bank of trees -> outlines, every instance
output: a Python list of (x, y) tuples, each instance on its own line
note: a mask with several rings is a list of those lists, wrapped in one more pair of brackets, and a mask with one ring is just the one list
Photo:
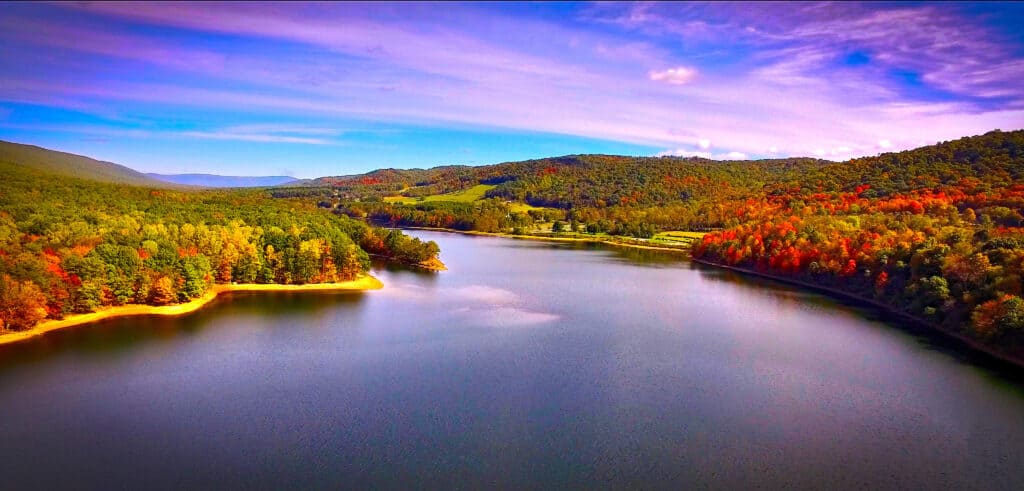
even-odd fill
[(273, 199), (264, 191), (186, 191), (126, 186), (50, 175), (21, 167), (0, 165), (0, 310), (0, 329), (24, 329), (45, 318), (60, 318), (68, 314), (89, 312), (103, 306), (137, 303), (159, 305), (182, 302), (202, 296), (215, 283), (270, 283), (295, 284), (346, 281), (362, 275), (369, 267), (368, 251), (386, 258), (416, 262), (437, 256), (437, 244), (412, 239), (398, 232), (373, 228), (362, 222), (333, 214), (301, 199)]
[(867, 298), (1018, 355), (1024, 354), (1024, 185), (1024, 132), (992, 133), (911, 151), (852, 161), (810, 173), (804, 180), (776, 184), (763, 197), (735, 204), (735, 217), (725, 230), (707, 235), (694, 249), (694, 257), (833, 287)]

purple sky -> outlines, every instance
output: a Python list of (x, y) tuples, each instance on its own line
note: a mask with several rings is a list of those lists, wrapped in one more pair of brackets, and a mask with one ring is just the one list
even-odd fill
[(424, 167), (447, 164), (480, 164), (574, 153), (666, 154), (732, 158), (814, 155), (836, 160), (908, 148), (988, 131), (1024, 128), (1024, 4), (873, 3), (865, 4), (584, 4), (295, 4), (72, 3), (66, 4), (4, 4), (0, 15), (0, 139), (31, 143), (116, 161), (145, 171), (257, 175), (286, 173), (301, 177), (355, 173), (381, 167)]

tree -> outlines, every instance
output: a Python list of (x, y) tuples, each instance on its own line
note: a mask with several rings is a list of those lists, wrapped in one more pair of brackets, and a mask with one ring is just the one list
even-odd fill
[(82, 283), (78, 288), (73, 291), (71, 300), (72, 302), (72, 310), (77, 313), (84, 313), (93, 312), (102, 305), (103, 297), (103, 291), (99, 282), (90, 280)]
[(151, 292), (151, 296), (148, 302), (154, 305), (168, 305), (176, 302), (177, 298), (177, 294), (174, 287), (174, 283), (170, 277), (164, 276), (160, 276), (154, 283)]
[(7, 275), (1, 275), (0, 280), (0, 329), (17, 330), (22, 330), (30, 328), (47, 316), (46, 305), (47, 300), (38, 286), (33, 283), (16, 280)]

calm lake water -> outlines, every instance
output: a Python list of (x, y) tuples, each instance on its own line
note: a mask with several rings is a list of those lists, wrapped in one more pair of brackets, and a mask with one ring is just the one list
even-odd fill
[(58, 333), (0, 351), (0, 489), (96, 488), (467, 488), (630, 488), (1019, 489), (1024, 481), (1024, 386), (1019, 375), (992, 367), (878, 318), (873, 313), (786, 286), (695, 265), (671, 255), (632, 250), (414, 232), (439, 243), (450, 270), (439, 275), (378, 267), (385, 290), (358, 294), (233, 294), (186, 318), (124, 318)]

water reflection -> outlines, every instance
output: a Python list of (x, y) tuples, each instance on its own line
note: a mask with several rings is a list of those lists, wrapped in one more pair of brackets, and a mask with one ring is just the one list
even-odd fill
[(0, 345), (0, 373), (10, 367), (41, 361), (63, 354), (101, 358), (131, 352), (143, 346), (179, 342), (181, 338), (195, 337), (216, 326), (218, 320), (226, 316), (244, 319), (259, 319), (261, 324), (292, 329), (303, 329), (317, 324), (314, 320), (338, 309), (356, 309), (362, 304), (367, 293), (357, 292), (308, 291), (304, 292), (230, 292), (219, 295), (216, 299), (195, 312), (175, 317), (145, 315), (114, 318), (51, 332), (19, 343)]
[(973, 350), (957, 339), (935, 332), (932, 328), (908, 321), (901, 317), (868, 304), (845, 297), (835, 297), (803, 289), (783, 282), (691, 262), (691, 268), (697, 271), (705, 281), (728, 283), (730, 287), (745, 291), (746, 295), (766, 297), (794, 308), (820, 312), (837, 311), (869, 321), (865, 326), (880, 330), (896, 329), (908, 334), (919, 347), (946, 355), (962, 364), (980, 368), (994, 377), (1011, 383), (1024, 385), (1024, 369)]

